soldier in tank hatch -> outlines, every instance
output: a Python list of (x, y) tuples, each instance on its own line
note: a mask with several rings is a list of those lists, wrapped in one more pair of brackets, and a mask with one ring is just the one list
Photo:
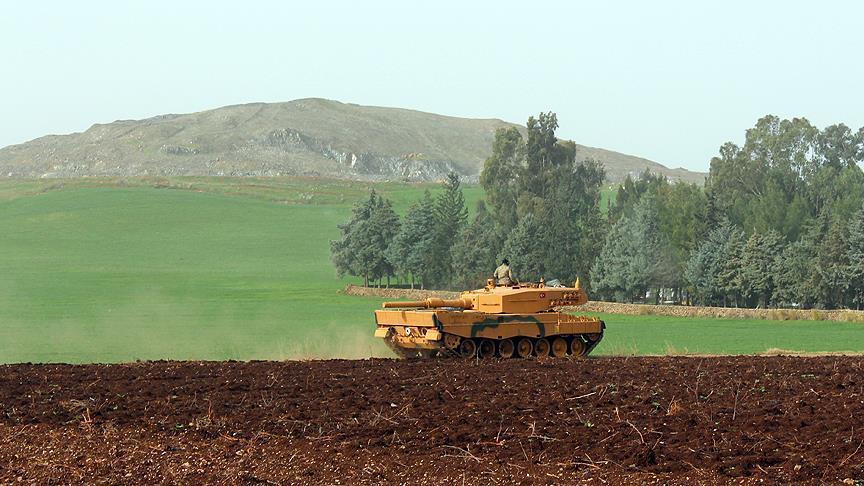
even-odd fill
[(496, 280), (496, 284), (500, 286), (509, 286), (515, 284), (517, 280), (513, 276), (510, 268), (508, 259), (504, 258), (500, 266), (495, 270), (492, 277)]

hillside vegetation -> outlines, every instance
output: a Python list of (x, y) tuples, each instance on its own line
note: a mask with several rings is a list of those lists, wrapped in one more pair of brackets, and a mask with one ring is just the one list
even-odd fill
[[(141, 120), (121, 120), (106, 124), (96, 124), (83, 133), (45, 136), (29, 142), (0, 149), (0, 175), (10, 177), (150, 176), (196, 175), (201, 176), (268, 176), (291, 175), (326, 176), (352, 179), (429, 181), (442, 179), (452, 169), (470, 181), (477, 177), (490, 150), (497, 128), (518, 126), (500, 120), (457, 118), (404, 109), (362, 106), (321, 99), (302, 99), (283, 103), (256, 103), (231, 106), (190, 114), (169, 114)], [(604, 164), (609, 180), (617, 181), (648, 168), (671, 178), (703, 183), (705, 174), (667, 168), (649, 160), (602, 149), (577, 145), (577, 156), (581, 159), (592, 158)]]

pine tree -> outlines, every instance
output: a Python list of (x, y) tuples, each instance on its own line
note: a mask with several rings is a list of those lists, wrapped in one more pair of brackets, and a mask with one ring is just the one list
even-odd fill
[(368, 224), (371, 229), (371, 236), (370, 245), (375, 248), (375, 262), (372, 268), (372, 273), (375, 278), (379, 278), (386, 277), (388, 286), (390, 277), (394, 275), (394, 267), (388, 259), (386, 254), (388, 249), (399, 232), (401, 226), (399, 217), (393, 209), (391, 201), (379, 197), (378, 202), (371, 215)]
[(576, 276), (580, 278), (586, 288), (593, 288), (590, 275), (590, 271), (593, 267), (595, 261), (602, 250), (606, 237), (608, 226), (599, 209), (600, 201), (598, 196), (594, 207), (580, 215), (578, 222), (578, 241), (576, 259), (570, 254), (560, 256), (571, 260), (569, 262), (575, 273), (567, 281), (575, 280)]
[(824, 224), (817, 221), (809, 223), (804, 229), (801, 238), (797, 241), (790, 244), (780, 253), (780, 257), (773, 263), (772, 278), (775, 283), (774, 299), (778, 306), (808, 308), (821, 304), (821, 278), (819, 273), (816, 269), (819, 250), (824, 231)]
[(747, 240), (741, 251), (738, 286), (739, 291), (743, 300), (743, 305), (747, 307), (752, 307), (755, 299), (761, 292), (761, 287), (763, 274), (760, 273), (761, 247), (762, 245), (761, 234), (754, 232)]
[(455, 172), (450, 172), (443, 185), (443, 192), (436, 197), (434, 204), (434, 213), (435, 221), (433, 253), (432, 264), (429, 269), (429, 273), (434, 283), (440, 287), (445, 287), (450, 285), (453, 279), (453, 270), (451, 249), (457, 235), (467, 224), (468, 213), (459, 178)]
[(783, 251), (782, 238), (777, 232), (772, 230), (765, 234), (753, 233), (747, 241), (742, 250), (741, 257), (741, 265), (739, 273), (739, 289), (744, 300), (745, 306), (755, 307), (761, 299), (762, 305), (766, 307), (770, 304), (771, 296), (775, 285), (773, 279), (774, 259)]
[[(533, 215), (535, 224), (542, 229), (535, 236), (538, 246), (542, 247), (544, 277), (547, 281), (556, 278), (565, 282), (573, 282), (579, 273), (578, 260), (580, 244), (584, 238), (579, 223), (584, 219), (577, 208), (577, 200), (582, 197), (580, 188), (576, 187), (576, 178), (562, 174), (548, 190), (548, 198), (537, 204)], [(568, 169), (559, 169), (563, 172), (569, 172)]]
[(849, 249), (846, 223), (837, 218), (830, 226), (827, 234), (821, 246), (818, 258), (818, 272), (821, 278), (822, 300), (825, 306), (829, 308), (836, 308), (844, 305), (845, 294), (848, 288), (847, 274), (849, 266)]
[(849, 281), (849, 289), (852, 299), (852, 303), (860, 310), (864, 304), (864, 207), (861, 208), (850, 222), (848, 228), (848, 248), (847, 255), (848, 265), (846, 273)]
[(659, 289), (672, 286), (677, 283), (669, 243), (660, 228), (660, 222), (657, 199), (650, 193), (642, 197), (633, 210), (633, 243), (635, 247), (635, 257), (632, 263), (631, 277), (638, 276), (637, 281), (645, 287), (634, 287), (641, 291), (643, 295), (649, 289)]
[(762, 292), (762, 304), (765, 308), (772, 304), (777, 285), (775, 278), (774, 270), (780, 261), (781, 256), (786, 246), (786, 242), (782, 235), (775, 231), (771, 230), (762, 237), (760, 269), (762, 278), (756, 280), (758, 289)]
[(632, 247), (627, 241), (627, 230), (626, 226), (629, 222), (626, 217), (618, 220), (608, 233), (602, 250), (595, 260), (590, 272), (591, 285), (596, 293), (608, 299), (613, 299), (619, 302), (632, 299), (629, 294), (628, 273), (629, 268), (628, 261)]
[(500, 128), (496, 131), (490, 157), (485, 160), (483, 169), (480, 176), (480, 183), (484, 190), (491, 214), (498, 225), (508, 228), (514, 227), (517, 222), (517, 214), (516, 210), (521, 180), (524, 151), (524, 141), (519, 131), (514, 127)]
[(461, 188), (459, 176), (454, 172), (450, 172), (443, 184), (443, 192), (439, 194), (435, 201), (435, 213), (439, 233), (447, 239), (452, 240), (467, 223), (468, 217), (468, 212), (463, 192)]
[(693, 294), (693, 300), (700, 305), (718, 305), (723, 303), (723, 297), (722, 281), (720, 275), (724, 263), (726, 246), (736, 229), (727, 221), (723, 221), (709, 233), (705, 240), (692, 252), (684, 273), (686, 281), (690, 284), (690, 288)]
[(400, 230), (389, 246), (386, 253), (388, 261), (392, 264), (399, 275), (411, 280), (412, 289), (416, 281), (423, 287), (428, 285), (432, 277), (430, 270), (434, 256), (435, 234), (435, 204), (428, 190), (420, 201), (410, 206)]
[(668, 281), (669, 256), (668, 245), (660, 232), (657, 217), (656, 202), (652, 195), (642, 198), (635, 206), (631, 215), (625, 214), (613, 227), (606, 240), (606, 244), (595, 262), (591, 274), (592, 286), (606, 295), (615, 295), (617, 299), (643, 299), (648, 289), (664, 287)]
[(557, 117), (555, 113), (539, 113), (538, 118), (530, 117), (526, 125), (528, 134), (525, 146), (525, 169), (522, 181), (522, 190), (538, 198), (545, 198), (551, 182), (549, 177), (550, 169), (565, 161), (555, 135), (555, 131), (558, 127)]
[(669, 279), (669, 285), (679, 289), (684, 285), (684, 271), (688, 258), (701, 240), (705, 237), (708, 228), (706, 224), (707, 201), (703, 189), (695, 184), (688, 184), (680, 181), (674, 184), (669, 184), (664, 181), (656, 186), (657, 193), (660, 230), (669, 243), (670, 254)]
[(559, 175), (551, 178), (546, 200), (543, 201), (543, 212), (535, 215), (536, 220), (544, 230), (540, 237), (545, 241), (544, 262), (548, 279), (555, 278), (567, 282), (573, 282), (579, 276), (587, 286), (590, 268), (602, 248), (605, 235), (605, 223), (600, 212), (600, 187), (605, 176), (602, 166), (593, 161), (589, 160), (574, 165), (562, 164), (550, 171)]
[(359, 235), (363, 225), (368, 221), (377, 202), (377, 195), (373, 189), (370, 194), (368, 199), (355, 203), (352, 209), (352, 218), (347, 222), (338, 226), (341, 233), (341, 239), (330, 241), (331, 257), (339, 277), (346, 275), (364, 276), (364, 286), (368, 286), (369, 277), (358, 265), (358, 253), (360, 249), (361, 239)]
[(701, 245), (692, 251), (684, 269), (684, 279), (688, 286), (686, 289), (691, 303), (702, 305), (710, 305), (712, 301), (713, 288), (711, 284), (713, 280), (711, 276), (712, 265), (714, 261), (713, 247), (710, 244), (710, 240), (706, 239)]
[(370, 281), (392, 274), (392, 270), (385, 256), (385, 252), (399, 228), (399, 221), (389, 200), (382, 198), (373, 190), (368, 199), (356, 203), (352, 210), (352, 218), (347, 222), (339, 226), (342, 238), (330, 242), (332, 260), (340, 277), (344, 275), (363, 276), (364, 286), (368, 286)]
[(533, 215), (529, 214), (520, 219), (519, 223), (509, 234), (496, 260), (508, 259), (511, 263), (511, 268), (515, 277), (523, 281), (538, 281), (540, 277), (545, 277), (544, 250), (541, 238), (542, 233), (541, 227), (537, 224)]
[(483, 201), (479, 201), (475, 217), (472, 223), (461, 232), (452, 247), (453, 265), (453, 287), (462, 289), (481, 287), (496, 267), (496, 257), (501, 249), (494, 222)]
[(728, 306), (731, 304), (737, 307), (741, 304), (740, 300), (742, 257), (743, 250), (745, 243), (745, 237), (743, 231), (736, 230), (731, 233), (729, 238), (725, 243), (721, 250), (720, 257), (721, 255), (720, 266), (718, 276), (718, 288), (723, 296), (723, 305)]

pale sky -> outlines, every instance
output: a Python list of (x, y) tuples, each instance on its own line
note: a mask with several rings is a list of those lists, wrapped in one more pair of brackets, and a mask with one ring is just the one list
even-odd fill
[(76, 1), (5, 2), (0, 9), (0, 147), (45, 135), (83, 131), (94, 123), (204, 110), (230, 104), (318, 97), (367, 105), (403, 107), (449, 115), (524, 122), (530, 114), (551, 110), (559, 114), (559, 137), (652, 159), (671, 167), (705, 170), (723, 141), (742, 141), (744, 130), (765, 114), (805, 117), (820, 127), (842, 121), (856, 130), (864, 124), (864, 3), (855, 1), (589, 2), (491, 2), (256, 1)]

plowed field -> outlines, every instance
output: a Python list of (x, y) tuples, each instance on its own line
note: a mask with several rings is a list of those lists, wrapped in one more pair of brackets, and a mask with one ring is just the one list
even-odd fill
[(0, 365), (0, 482), (76, 483), (373, 484), (377, 483), (476, 484), (520, 482), (541, 483), (742, 483), (837, 482), (864, 478), (864, 358), (725, 357), (721, 358), (612, 358), (534, 361), (398, 361), (390, 360), (291, 362), (161, 362), (120, 365)]

